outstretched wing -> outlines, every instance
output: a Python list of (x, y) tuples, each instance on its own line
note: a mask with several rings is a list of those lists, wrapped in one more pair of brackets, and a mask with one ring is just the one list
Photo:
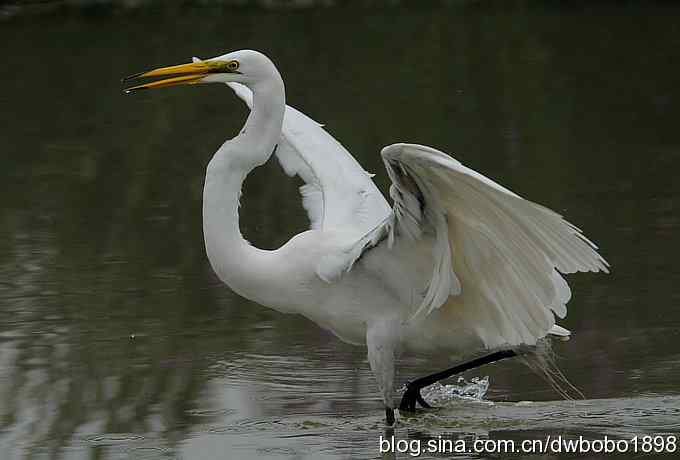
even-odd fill
[(411, 144), (396, 144), (383, 148), (382, 156), (392, 183), (390, 194), (394, 201), (393, 214), (345, 253), (345, 259), (334, 267), (336, 273), (346, 271), (371, 248), (387, 245), (393, 252), (422, 240), (430, 241), (432, 272), (411, 312), (410, 318), (420, 317), (441, 308), (442, 317), (458, 322), (458, 326), (476, 333), (489, 348), (505, 345), (533, 344), (539, 338), (553, 332), (563, 336), (567, 331), (555, 325), (554, 315), (563, 318), (566, 314), (566, 304), (570, 298), (570, 290), (560, 273), (571, 273), (579, 271), (608, 272), (608, 264), (596, 251), (596, 247), (579, 230), (550, 209), (524, 199), (482, 175), (466, 167), (446, 154), (428, 147)]
[[(278, 144), (275, 153), (284, 171), (290, 176), (297, 175), (306, 182), (300, 189), (304, 206), (310, 219), (312, 229), (346, 229), (355, 232), (363, 233), (374, 227), (390, 213), (390, 208), (383, 196), (372, 181), (371, 175), (364, 170), (345, 148), (316, 122), (292, 107), (286, 105), (281, 140)], [(246, 86), (236, 83), (227, 83), (248, 106), (252, 109), (252, 93)]]

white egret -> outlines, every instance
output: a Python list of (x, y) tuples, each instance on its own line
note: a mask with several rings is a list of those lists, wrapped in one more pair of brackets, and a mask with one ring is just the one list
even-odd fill
[[(203, 227), (207, 256), (218, 277), (241, 296), (281, 312), (301, 314), (348, 343), (367, 346), (368, 361), (380, 389), (389, 425), (394, 422), (395, 361), (400, 352), (443, 353), (458, 361), (475, 358), (450, 369), (410, 382), (399, 408), (414, 411), (416, 402), (426, 407), (420, 389), (453, 373), (518, 354), (549, 334), (567, 336), (570, 332), (555, 324), (555, 317), (564, 318), (571, 293), (561, 274), (583, 271), (608, 271), (608, 265), (581, 231), (547, 208), (524, 199), (438, 150), (420, 145), (401, 143), (383, 147), (381, 154), (390, 179), (391, 208), (368, 174), (322, 126), (285, 103), (284, 83), (275, 65), (263, 53), (244, 49), (206, 60), (194, 59), (192, 63), (156, 69), (127, 78), (158, 77), (162, 79), (128, 88), (126, 92), (182, 84), (227, 83), (251, 109), (242, 131), (219, 148), (207, 166), (203, 197)], [(274, 153), (287, 174), (300, 176), (306, 184), (299, 188), (312, 228), (295, 236), (277, 250), (260, 250), (244, 240), (239, 228), (239, 198), (243, 181), (250, 171), (266, 162)]]

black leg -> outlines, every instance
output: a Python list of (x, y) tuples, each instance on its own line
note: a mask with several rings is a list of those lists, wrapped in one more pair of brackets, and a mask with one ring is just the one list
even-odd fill
[(513, 350), (501, 350), (453, 367), (440, 372), (429, 375), (410, 382), (406, 386), (406, 390), (403, 396), (399, 407), (400, 411), (402, 410), (414, 412), (417, 401), (423, 408), (429, 408), (431, 407), (420, 394), (421, 389), (441, 380), (462, 372), (504, 359), (517, 356), (517, 353)]

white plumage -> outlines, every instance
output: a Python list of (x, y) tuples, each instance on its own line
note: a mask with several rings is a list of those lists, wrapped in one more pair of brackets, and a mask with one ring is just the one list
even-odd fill
[[(147, 72), (141, 76), (191, 75), (140, 86), (131, 89), (182, 83), (226, 82), (252, 111), (241, 133), (220, 148), (208, 165), (204, 195), (204, 230), (207, 254), (213, 267), (222, 280), (243, 296), (277, 310), (301, 314), (350, 343), (367, 345), (369, 362), (379, 384), (386, 408), (393, 407), (395, 362), (400, 352), (444, 353), (458, 360), (485, 352), (528, 345), (549, 334), (568, 336), (567, 330), (555, 324), (555, 316), (564, 319), (571, 293), (561, 274), (583, 271), (608, 271), (608, 265), (581, 231), (547, 208), (524, 199), (438, 150), (420, 145), (400, 143), (386, 147), (380, 152), (392, 184), (389, 192), (394, 204), (390, 207), (365, 170), (321, 125), (286, 104), (283, 82), (272, 61), (256, 51), (239, 51), (209, 60)], [(238, 225), (238, 201), (241, 185), (248, 172), (268, 159), (273, 150), (287, 175), (298, 175), (306, 183), (300, 189), (303, 205), (309, 215), (311, 229), (296, 236), (276, 251), (256, 249), (242, 238)]]

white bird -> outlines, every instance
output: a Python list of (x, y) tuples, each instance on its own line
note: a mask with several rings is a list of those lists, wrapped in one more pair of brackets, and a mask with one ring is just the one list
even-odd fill
[[(285, 103), (284, 83), (275, 65), (264, 54), (244, 49), (206, 60), (152, 70), (126, 78), (165, 77), (160, 80), (128, 88), (125, 92), (180, 84), (227, 83), (251, 110), (242, 131), (219, 148), (207, 166), (203, 196), (203, 227), (207, 256), (217, 276), (239, 295), (280, 312), (301, 314), (348, 343), (366, 346), (369, 364), (380, 389), (388, 424), (394, 423), (395, 364), (400, 352), (448, 355), (458, 363), (469, 361), (409, 383), (399, 409), (414, 411), (416, 402), (429, 407), (420, 394), (420, 389), (453, 373), (520, 353), (548, 335), (569, 336), (569, 331), (555, 324), (555, 317), (564, 318), (571, 291), (561, 275), (581, 271), (608, 272), (608, 265), (581, 231), (553, 211), (521, 197), (436, 149), (420, 145), (400, 143), (383, 147), (381, 154), (390, 179), (391, 208), (366, 172), (340, 143), (314, 121)], [(288, 176), (297, 175), (306, 182), (300, 189), (303, 205), (309, 215), (311, 229), (294, 236), (278, 250), (259, 250), (243, 238), (239, 228), (239, 199), (244, 178), (255, 168), (266, 162), (274, 153)]]

